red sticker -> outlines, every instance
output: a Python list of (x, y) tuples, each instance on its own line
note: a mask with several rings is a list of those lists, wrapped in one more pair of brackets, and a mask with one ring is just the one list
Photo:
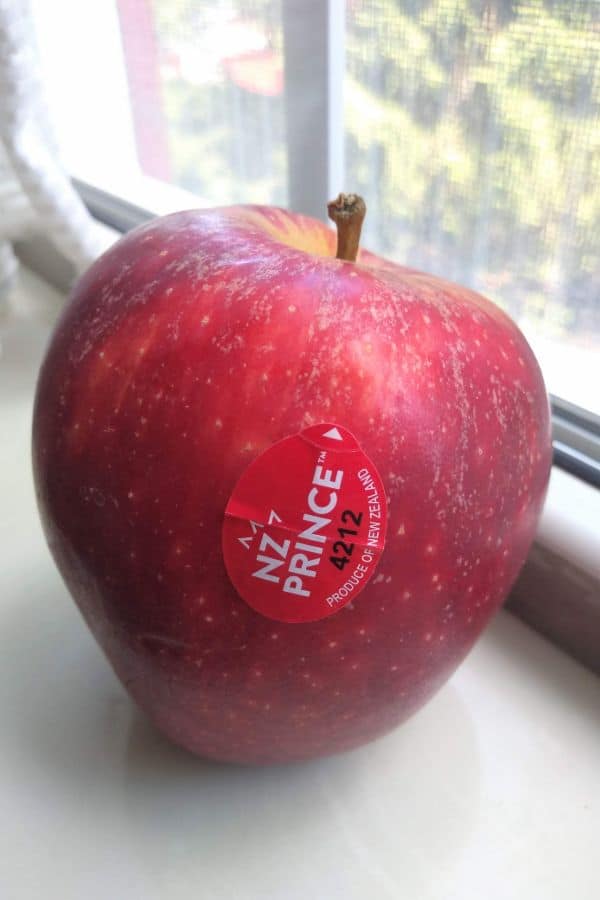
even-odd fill
[(230, 579), (240, 595), (257, 612), (275, 620), (292, 623), (315, 621), (331, 615), (356, 598), (374, 572), (384, 547), (387, 513), (385, 493), (379, 474), (350, 431), (334, 424), (321, 424), (307, 429), (272, 446), (251, 463), (239, 480), (226, 507), (222, 538), (224, 560)]

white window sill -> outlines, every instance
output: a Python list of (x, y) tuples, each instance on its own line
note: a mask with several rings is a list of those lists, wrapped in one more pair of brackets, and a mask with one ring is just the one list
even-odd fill
[[(164, 742), (132, 707), (75, 610), (49, 556), (39, 526), (30, 473), (30, 418), (34, 381), (49, 325), (17, 317), (2, 326), (3, 350), (0, 360), (0, 476), (4, 515), (0, 524), (0, 657), (4, 736), (0, 746), (4, 847), (3, 881), (6, 895), (24, 900), (41, 896), (98, 900), (124, 892), (151, 900), (199, 897), (298, 900), (307, 896), (367, 900), (376, 897), (452, 898), (594, 900), (600, 895), (596, 848), (600, 825), (600, 680), (506, 612), (501, 612), (458, 672), (419, 714), (387, 738), (347, 755), (306, 765), (257, 770), (223, 767), (198, 761)], [(554, 473), (539, 538), (571, 555), (578, 566), (597, 566), (600, 557), (592, 527), (598, 520), (598, 492), (571, 484), (571, 476)], [(29, 304), (60, 304), (63, 298), (26, 271), (19, 287)]]

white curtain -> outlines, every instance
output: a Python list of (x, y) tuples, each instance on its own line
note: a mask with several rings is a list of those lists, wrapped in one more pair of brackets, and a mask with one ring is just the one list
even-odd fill
[(28, 235), (39, 233), (48, 238), (80, 271), (92, 262), (101, 250), (101, 243), (95, 225), (62, 167), (46, 109), (33, 21), (27, 0), (0, 0), (0, 300), (7, 295), (17, 270), (17, 263), (12, 246), (13, 242)]

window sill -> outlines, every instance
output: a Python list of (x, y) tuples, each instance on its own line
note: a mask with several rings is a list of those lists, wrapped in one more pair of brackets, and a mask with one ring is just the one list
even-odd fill
[(600, 675), (600, 531), (600, 490), (554, 466), (536, 541), (508, 600), (507, 607), (547, 637)]

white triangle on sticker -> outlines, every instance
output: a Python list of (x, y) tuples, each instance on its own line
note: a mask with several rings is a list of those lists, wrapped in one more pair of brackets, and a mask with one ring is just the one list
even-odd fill
[(273, 522), (279, 522), (279, 524), (282, 520), (273, 509), (270, 513), (269, 515), (268, 524), (273, 524)]
[(343, 441), (343, 437), (340, 433), (338, 429), (334, 427), (327, 432), (321, 436), (341, 441)]

